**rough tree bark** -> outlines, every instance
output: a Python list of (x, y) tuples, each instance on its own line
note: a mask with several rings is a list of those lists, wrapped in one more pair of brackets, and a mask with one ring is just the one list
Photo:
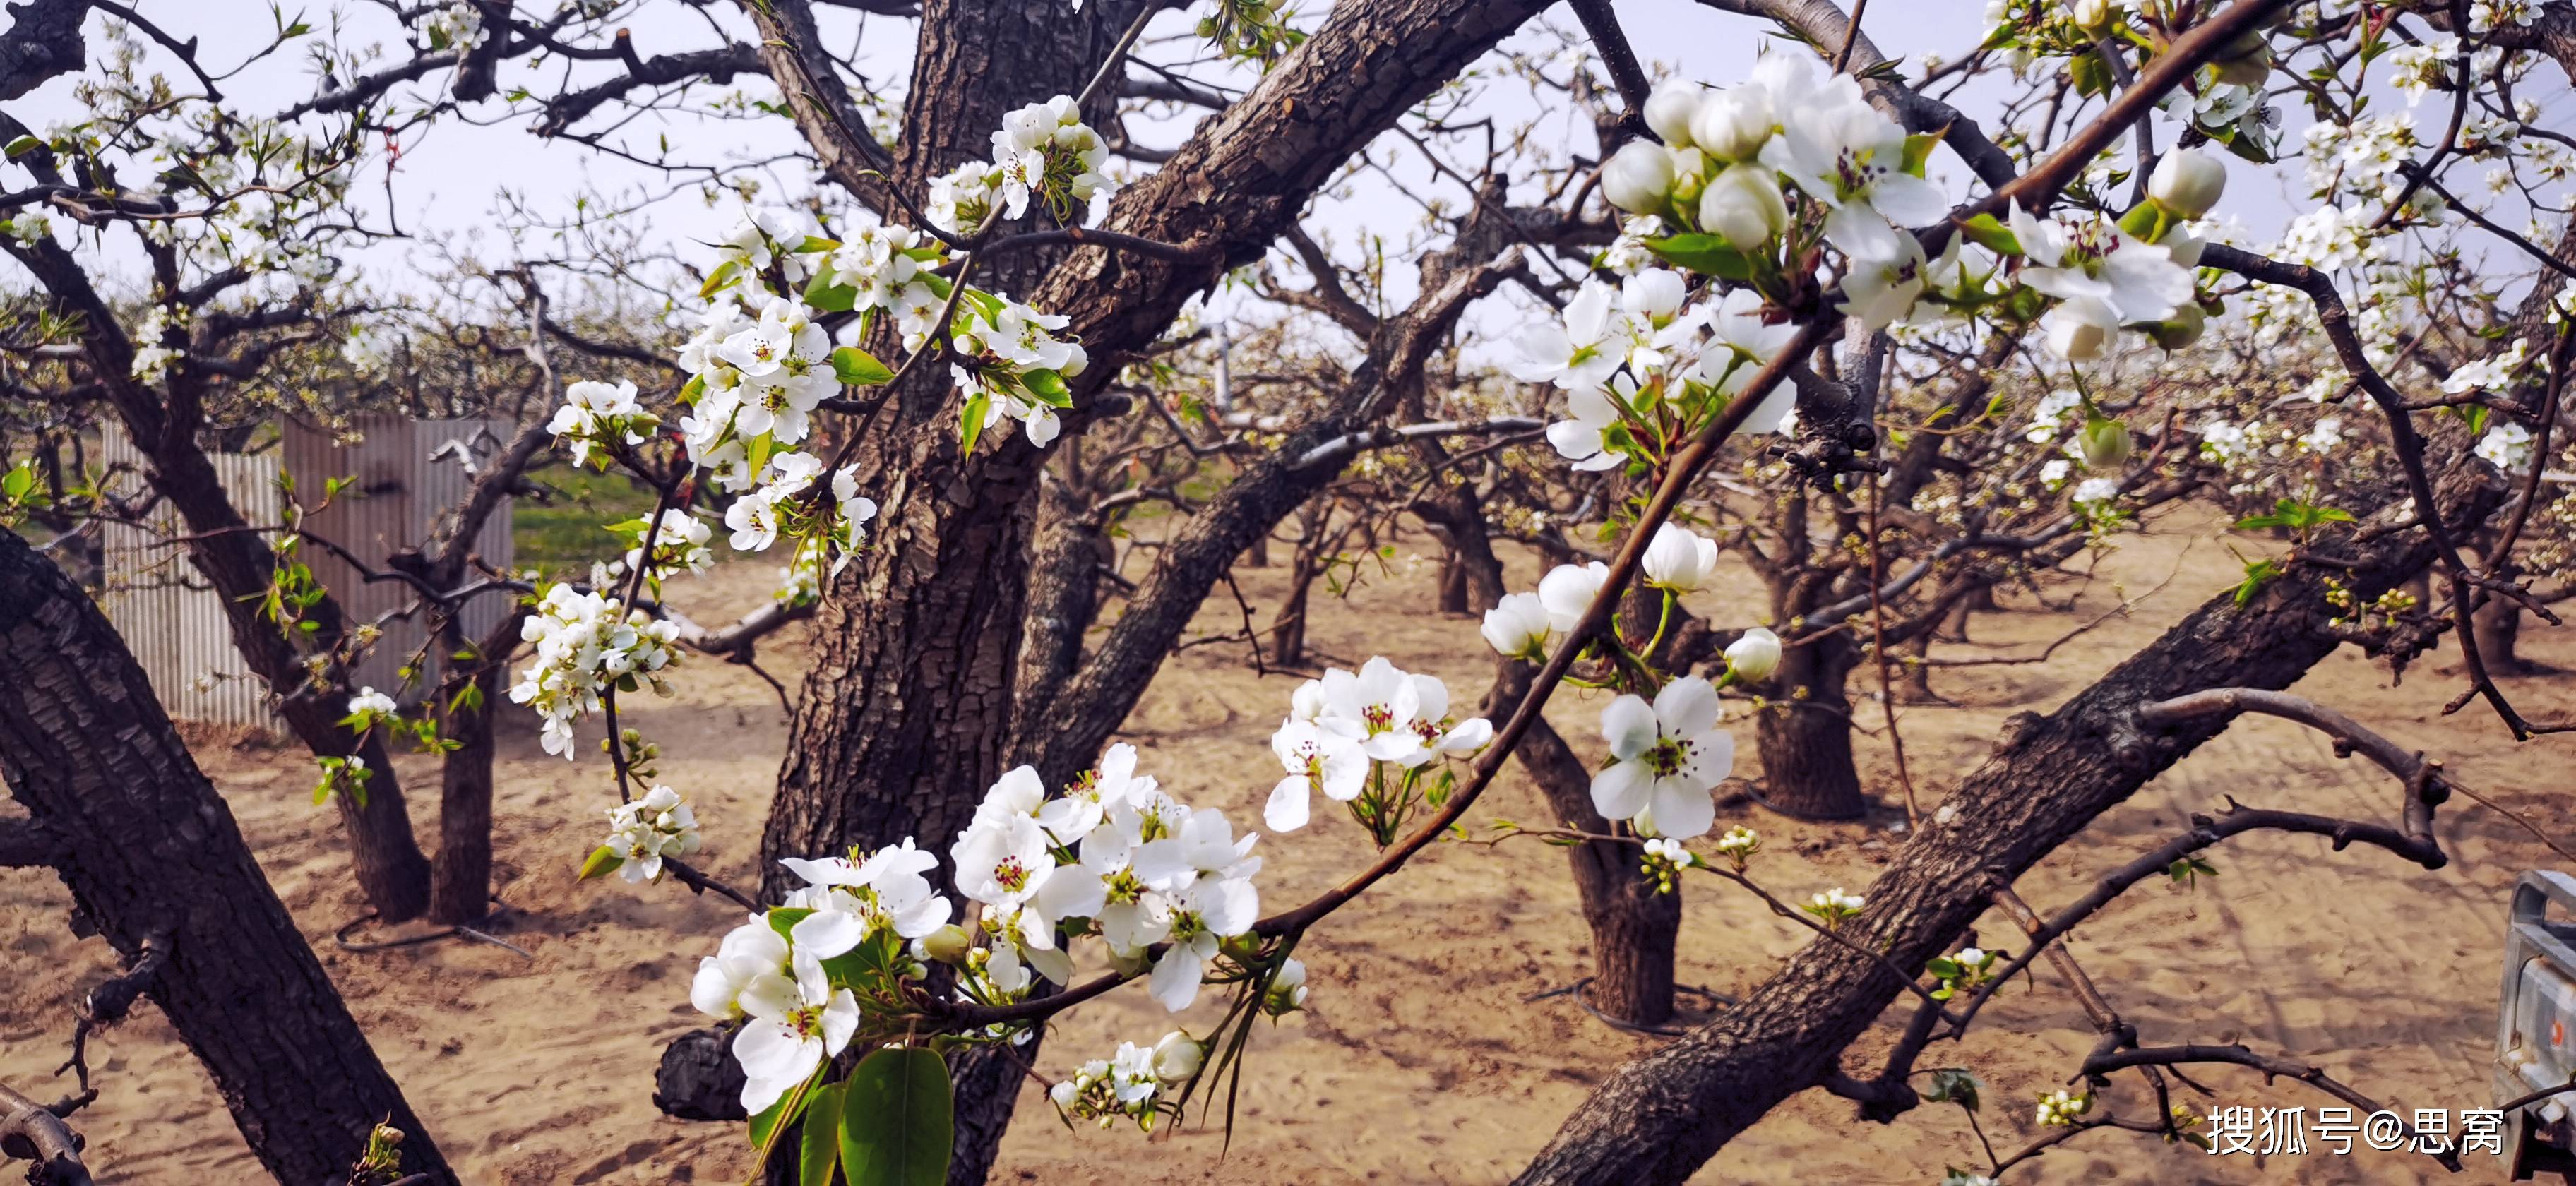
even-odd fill
[[(1837, 1056), (1903, 989), (1888, 964), (1911, 969), (1944, 949), (1984, 910), (1991, 895), (2231, 721), (2215, 715), (2152, 734), (2136, 727), (2133, 711), (2143, 704), (2210, 687), (2285, 688), (2334, 650), (2325, 578), (2336, 577), (2368, 598), (2411, 577), (2434, 559), (2428, 534), (2383, 511), (2360, 530), (2339, 529), (2322, 538), (2321, 549), (2354, 562), (2351, 571), (2297, 566), (2242, 607), (2224, 592), (2052, 714), (2018, 716), (1993, 753), (1947, 800), (1954, 822), (1925, 828), (1867, 891), (1868, 908), (1845, 927), (1884, 962), (1827, 941), (1814, 942), (1740, 1004), (1672, 1045), (1622, 1067), (1576, 1111), (1517, 1182), (1528, 1184), (1679, 1183), (1778, 1103), (1836, 1071)], [(2454, 532), (2480, 521), (2498, 505), (2503, 491), (2472, 462), (2444, 474), (2441, 502)]]
[[(892, 400), (861, 432), (863, 485), (883, 508), (869, 553), (837, 579), (816, 618), (816, 651), (792, 727), (780, 788), (763, 840), (764, 893), (786, 889), (774, 859), (914, 836), (937, 852), (966, 822), (1011, 750), (1030, 540), (1042, 454), (1015, 436), (960, 458), (943, 385)], [(1094, 364), (1075, 384), (1079, 407), (1095, 405), (1120, 356), (1152, 342), (1190, 295), (1263, 252), (1349, 154), (1543, 6), (1536, 1), (1380, 0), (1337, 7), (1321, 29), (1230, 110), (1208, 119), (1158, 172), (1118, 196), (1106, 228), (1199, 250), (1189, 262), (1077, 249), (1030, 293), (1031, 304), (1070, 316), (1069, 334), (1086, 343)], [(926, 5), (896, 184), (914, 187), (941, 167), (978, 153), (1010, 107), (1079, 89), (1135, 12), (1135, 5), (1008, 5), (936, 0)], [(792, 0), (749, 6), (768, 42), (762, 52), (811, 142), (848, 136), (816, 115), (829, 87), (803, 85), (812, 13)], [(980, 1181), (1015, 1096), (1017, 1073), (967, 1076), (961, 1068), (954, 1181)], [(1072, 761), (1041, 763), (1056, 778), (1092, 761), (1105, 729)], [(860, 165), (832, 175), (863, 184)], [(1225, 549), (1227, 558), (1252, 542), (1248, 533)], [(1065, 431), (1078, 433), (1085, 412), (1076, 410)]]
[(206, 1068), (255, 1156), (281, 1184), (310, 1186), (347, 1173), (375, 1124), (385, 1121), (405, 1132), (403, 1168), (441, 1185), (456, 1181), (255, 863), (222, 799), (195, 765), (121, 640), (84, 593), (13, 533), (0, 532), (0, 767), (12, 793), (68, 850), (58, 869), (83, 919), (130, 959), (140, 956), (147, 938), (166, 934), (167, 962), (143, 986)]
[(1867, 811), (1854, 756), (1847, 677), (1858, 660), (1858, 651), (1847, 632), (1837, 631), (1784, 651), (1779, 668), (1766, 683), (1775, 698), (1757, 717), (1757, 743), (1763, 766), (1765, 804), (1784, 814), (1808, 820), (1856, 819)]
[[(399, 782), (377, 734), (361, 739), (337, 723), (345, 709), (307, 687), (312, 675), (279, 624), (264, 619), (259, 595), (269, 588), (277, 559), (268, 542), (242, 519), (194, 436), (201, 425), (206, 382), (184, 363), (172, 369), (167, 397), (131, 378), (133, 349), (112, 310), (68, 251), (51, 241), (6, 244), (6, 252), (36, 275), (58, 306), (82, 316), (84, 353), (135, 446), (146, 456), (146, 480), (178, 511), (190, 530), (188, 546), (192, 560), (211, 585), (222, 594), (230, 633), (248, 668), (278, 697), (277, 710), (297, 739), (317, 756), (360, 756), (375, 773), (363, 804), (350, 795), (335, 795), (360, 887), (380, 916), (394, 922), (418, 916), (427, 905), (431, 869), (414, 838)], [(323, 649), (339, 642), (345, 621), (336, 602), (326, 596), (305, 612), (318, 626), (307, 638)], [(42, 175), (54, 169), (49, 151), (38, 148), (22, 161)]]

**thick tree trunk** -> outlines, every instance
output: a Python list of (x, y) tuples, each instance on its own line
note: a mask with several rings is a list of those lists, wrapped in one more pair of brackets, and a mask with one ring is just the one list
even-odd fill
[(1306, 645), (1312, 586), (1319, 573), (1319, 563), (1301, 546), (1292, 562), (1289, 588), (1274, 618), (1270, 633), (1271, 663), (1285, 667), (1303, 667), (1307, 661)]
[(1767, 684), (1773, 699), (1757, 717), (1756, 731), (1764, 778), (1764, 801), (1774, 809), (1796, 818), (1812, 820), (1858, 819), (1867, 809), (1854, 759), (1847, 677), (1857, 659), (1857, 650), (1846, 633), (1836, 632), (1784, 651), (1780, 666)]
[[(458, 745), (443, 758), (439, 848), (433, 868), (430, 916), (434, 922), (453, 924), (477, 922), (487, 914), (490, 900), (495, 744), (492, 712), (501, 703), (504, 666), (495, 662), (473, 676), (478, 702), (445, 711), (442, 735)], [(463, 639), (451, 629), (448, 653), (457, 654)]]
[[(1565, 849), (1591, 939), (1594, 969), (1584, 995), (1604, 1017), (1638, 1026), (1656, 1026), (1671, 1020), (1674, 1012), (1675, 959), (1682, 906), (1680, 893), (1661, 893), (1645, 876), (1636, 850), (1628, 844), (1588, 840)], [(1613, 828), (1593, 808), (1590, 795), (1591, 770), (1543, 717), (1527, 733), (1513, 755), (1544, 795), (1555, 821), (1588, 833), (1609, 834)], [(1472, 489), (1454, 485), (1416, 511), (1442, 527), (1461, 563), (1462, 583), (1477, 604), (1492, 605), (1502, 597), (1504, 572), (1487, 533), (1480, 500)], [(1536, 671), (1529, 663), (1500, 659), (1483, 711), (1491, 720), (1506, 717), (1527, 694)]]
[(0, 532), (0, 765), (13, 795), (69, 849), (60, 871), (82, 915), (131, 960), (155, 937), (168, 960), (143, 986), (206, 1068), (255, 1156), (280, 1184), (310, 1186), (347, 1173), (377, 1122), (403, 1130), (403, 1169), (442, 1184), (456, 1182), (259, 869), (220, 796), (197, 769), (120, 638), (83, 593), (13, 533)]
[[(1034, 499), (1043, 454), (1014, 437), (960, 458), (946, 382), (906, 390), (860, 432), (862, 486), (883, 508), (869, 552), (834, 582), (817, 616), (815, 658), (793, 723), (779, 792), (763, 841), (766, 894), (786, 888), (774, 859), (914, 837), (935, 853), (962, 827), (1008, 757), (1033, 757), (1052, 780), (1092, 762), (1107, 733), (1046, 728), (1067, 711), (1086, 722), (1108, 715), (1096, 704), (1065, 708), (1103, 661), (1056, 695), (1048, 713), (1024, 721), (1015, 703)], [(1075, 251), (1028, 294), (1034, 305), (1066, 315), (1096, 362), (1075, 384), (1074, 433), (1117, 369), (1110, 360), (1159, 336), (1187, 297), (1264, 252), (1352, 152), (1543, 6), (1536, 0), (1379, 0), (1341, 7), (1242, 102), (1205, 122), (1162, 169), (1118, 196), (1106, 229), (1203, 249), (1204, 258), (1174, 261), (1086, 248)], [(896, 183), (914, 191), (932, 174), (984, 152), (1003, 114), (1021, 104), (1079, 90), (1137, 10), (1137, 4), (994, 4), (979, 0), (929, 0), (907, 106)], [(951, 1181), (981, 1181), (1016, 1094), (1016, 1076), (989, 1076), (1013, 1086), (986, 1092), (971, 1055), (959, 1060), (958, 1143)], [(989, 281), (1018, 292), (1019, 267), (1041, 267), (1041, 253), (1011, 253)], [(775, 43), (778, 21), (811, 12), (782, 3), (754, 13)], [(763, 54), (782, 59), (802, 47), (765, 44)], [(1223, 560), (1252, 543), (1250, 531), (1231, 540)]]
[[(2520, 603), (2502, 596), (2492, 596), (2472, 616), (2471, 624), (2482, 661), (2491, 673), (2505, 675), (2529, 674), (2533, 668), (2517, 653), (2523, 615)], [(2518, 567), (2508, 563), (2495, 575), (2504, 580), (2518, 579), (2522, 574)]]
[[(2323, 630), (2328, 576), (2368, 598), (2415, 574), (2433, 559), (2429, 538), (2383, 511), (2364, 534), (2347, 529), (2327, 535), (2320, 548), (2353, 561), (2352, 570), (2299, 567), (2242, 606), (2224, 592), (2051, 715), (2019, 717), (1992, 754), (1949, 798), (1954, 823), (1922, 830), (1866, 893), (1868, 908), (1844, 928), (1855, 944), (1813, 942), (1743, 1002), (1685, 1038), (1620, 1068), (1564, 1124), (1551, 1144), (1517, 1180), (1524, 1184), (1669, 1184), (1685, 1180), (1726, 1143), (1785, 1099), (1835, 1071), (1839, 1054), (1904, 988), (1887, 964), (1911, 970), (1948, 947), (1986, 907), (1994, 885), (2007, 885), (2100, 815), (2227, 726), (2227, 718), (2203, 718), (2164, 732), (2141, 732), (2133, 714), (2143, 704), (2213, 687), (2284, 688), (2333, 651), (2337, 642)], [(2495, 508), (2502, 492), (2469, 464), (2446, 474), (2441, 501), (2455, 532)]]
[[(1588, 841), (1565, 849), (1591, 939), (1594, 968), (1585, 996), (1605, 1017), (1647, 1027), (1670, 1021), (1674, 1012), (1675, 957), (1682, 907), (1680, 893), (1661, 893), (1644, 877), (1636, 849), (1630, 844)], [(1589, 791), (1591, 772), (1551, 725), (1541, 718), (1524, 737), (1513, 756), (1540, 789), (1556, 822), (1587, 832), (1606, 835), (1612, 827), (1593, 810)], [(1484, 710), (1490, 717), (1508, 713), (1526, 694), (1535, 671), (1528, 663), (1501, 660)]]
[[(189, 443), (154, 455), (147, 474), (158, 492), (181, 512), (191, 531), (191, 558), (222, 599), (235, 646), (249, 668), (279, 697), (276, 708), (292, 734), (315, 756), (361, 756), (372, 773), (363, 798), (345, 793), (333, 795), (349, 845), (356, 879), (369, 904), (383, 921), (398, 922), (419, 916), (428, 905), (431, 869), (415, 838), (401, 785), (378, 731), (361, 740), (337, 722), (346, 715), (346, 686), (313, 687), (301, 653), (287, 638), (288, 627), (262, 617), (262, 599), (277, 563), (266, 540), (251, 531), (225, 494), (207, 457)], [(337, 602), (327, 598), (305, 611), (322, 625), (312, 636), (318, 646), (334, 645), (344, 628)], [(149, 441), (142, 426), (129, 420), (128, 427), (138, 441)]]

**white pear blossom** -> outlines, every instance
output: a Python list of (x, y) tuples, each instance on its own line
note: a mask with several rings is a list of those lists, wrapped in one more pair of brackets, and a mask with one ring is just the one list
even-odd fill
[(796, 952), (791, 955), (791, 975), (772, 972), (755, 977), (736, 997), (741, 1010), (751, 1019), (735, 1037), (731, 1047), (747, 1076), (740, 1098), (745, 1111), (756, 1116), (774, 1104), (847, 1046), (859, 1026), (859, 1009), (851, 990), (831, 987), (818, 960), (810, 953)]
[(1336, 731), (1326, 731), (1310, 721), (1290, 719), (1273, 736), (1272, 747), (1286, 773), (1274, 787), (1264, 807), (1265, 822), (1275, 831), (1293, 831), (1303, 827), (1309, 818), (1311, 795), (1318, 792), (1335, 801), (1351, 801), (1362, 792), (1369, 761), (1358, 742)]
[(603, 845), (622, 859), (617, 872), (630, 884), (659, 880), (665, 856), (687, 856), (697, 851), (702, 842), (692, 809), (670, 786), (656, 785), (643, 797), (608, 810), (610, 833)]
[(760, 977), (785, 975), (789, 970), (790, 948), (787, 940), (762, 917), (755, 916), (723, 937), (716, 956), (702, 958), (691, 987), (691, 1004), (702, 1013), (726, 1021), (744, 1016), (739, 1001), (742, 992)]
[(1651, 704), (1636, 695), (1623, 695), (1604, 708), (1601, 725), (1614, 761), (1593, 779), (1591, 791), (1595, 808), (1608, 820), (1629, 820), (1649, 812), (1656, 832), (1680, 840), (1704, 834), (1714, 823), (1715, 809), (1710, 790), (1732, 772), (1734, 738), (1718, 726), (1721, 705), (1715, 690), (1704, 678), (1692, 676), (1669, 683)]

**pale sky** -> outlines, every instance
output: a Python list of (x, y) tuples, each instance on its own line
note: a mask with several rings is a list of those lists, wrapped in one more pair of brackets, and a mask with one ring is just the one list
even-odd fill
[[(529, 231), (515, 249), (502, 231), (505, 189), (543, 217), (561, 217), (584, 197), (616, 204), (681, 189), (625, 220), (642, 240), (688, 256), (735, 222), (741, 207), (729, 194), (710, 205), (694, 192), (699, 185), (571, 143), (540, 140), (528, 132), (529, 115), (481, 124), (454, 117), (403, 138), (397, 160), (380, 151), (363, 166), (352, 200), (371, 226), (392, 218), (411, 237), (366, 249), (353, 260), (376, 285), (402, 291), (436, 263), (425, 243), (444, 240), (494, 263), (566, 250), (544, 230)], [(1690, 0), (1619, 0), (1619, 17), (1639, 55), (1694, 80), (1722, 85), (1741, 78), (1764, 47), (1786, 48), (1766, 23), (1715, 11)], [(715, 120), (686, 116), (641, 118), (618, 131), (622, 144), (649, 153), (664, 137), (682, 157), (746, 170), (749, 163), (790, 151), (801, 143), (784, 117)], [(1954, 59), (1971, 51), (1983, 32), (1983, 0), (1885, 0), (1868, 8), (1864, 27), (1884, 52), (1905, 58), (1911, 75), (1927, 53)], [(264, 42), (277, 21), (263, 0), (137, 0), (138, 9), (178, 37), (200, 37), (208, 68), (228, 71)], [(732, 5), (629, 0), (624, 23), (643, 56), (710, 45), (709, 21), (748, 42), (748, 23)], [(1400, 246), (1419, 226), (1422, 211), (1383, 181), (1363, 173), (1346, 200), (1325, 203), (1316, 222), (1354, 260), (1351, 245), (1373, 232)], [(899, 85), (908, 73), (912, 23), (819, 6), (828, 41), (857, 47), (858, 68)], [(244, 114), (273, 112), (313, 93), (307, 38), (221, 82), (231, 107)], [(1562, 101), (1543, 106), (1522, 83), (1498, 77), (1480, 105), (1507, 126), (1541, 115), (1538, 142), (1591, 153), (1591, 128)], [(2227, 210), (2260, 236), (2276, 233), (2289, 216), (2296, 164), (2265, 171), (2233, 160)], [(345, 2), (287, 12), (325, 29), (336, 14), (352, 31), (342, 44), (385, 43), (388, 57), (404, 54), (403, 32), (382, 7)], [(623, 70), (613, 62), (528, 64), (522, 58), (503, 69), (502, 88), (524, 83), (543, 93)], [(4, 107), (38, 129), (81, 113), (67, 76)], [(1168, 148), (1186, 136), (1187, 124), (1130, 121), (1139, 142)], [(764, 197), (805, 192), (803, 164), (768, 170)], [(1391, 136), (1377, 146), (1409, 179), (1423, 176), (1421, 158)], [(1934, 176), (1964, 196), (1969, 174), (1942, 153), (1934, 159)], [(1167, 11), (1148, 38), (1185, 34), (1194, 16)], [(2567, 94), (2553, 67), (2534, 84), (2555, 108)], [(422, 97), (448, 85), (452, 72), (441, 71), (398, 91)], [(1532, 26), (1508, 44), (1529, 48), (1549, 44), (1550, 35)], [(1557, 30), (1580, 30), (1562, 4), (1542, 18)], [(148, 48), (177, 84), (190, 82), (166, 51)], [(1991, 118), (1990, 108), (1973, 92), (1957, 101), (1970, 115)], [(2282, 141), (2293, 147), (2306, 114), (2293, 108)], [(768, 95), (766, 78), (747, 77), (740, 84), (754, 98)], [(1410, 294), (1401, 265), (1388, 284), (1395, 300)], [(1248, 297), (1220, 294), (1210, 302), (1220, 314)], [(2175, 128), (2159, 116), (2157, 144), (2171, 144)], [(92, 36), (94, 59), (106, 43)], [(107, 17), (92, 14), (93, 34)], [(702, 87), (698, 103), (719, 92)]]

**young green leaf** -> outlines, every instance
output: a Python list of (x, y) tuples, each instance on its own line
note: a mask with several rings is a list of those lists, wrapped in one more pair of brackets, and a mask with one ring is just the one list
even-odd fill
[(951, 1086), (947, 1066), (939, 1054), (924, 1048), (881, 1049), (863, 1059), (844, 1086), (840, 1137), (841, 1164), (850, 1186), (941, 1186), (946, 1180), (953, 1138)]
[(871, 386), (884, 384), (892, 380), (894, 372), (864, 350), (845, 346), (835, 350), (831, 356), (834, 371), (840, 382), (853, 386)]

